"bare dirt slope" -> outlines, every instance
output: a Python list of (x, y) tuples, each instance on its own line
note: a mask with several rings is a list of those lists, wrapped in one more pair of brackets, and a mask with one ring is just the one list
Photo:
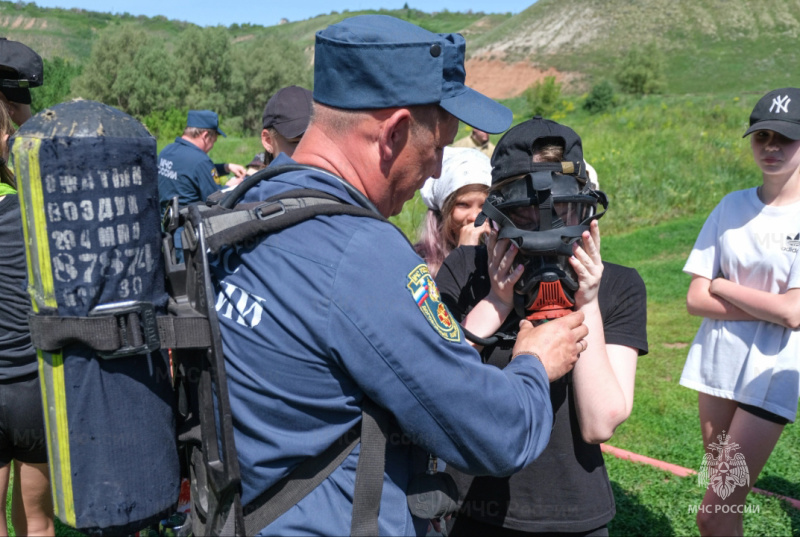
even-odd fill
[(468, 40), (467, 81), (474, 87), (495, 98), (509, 98), (520, 94), (532, 84), (550, 75), (574, 89), (585, 90), (586, 73), (557, 71), (561, 63), (560, 58), (579, 58), (589, 63), (600, 56), (607, 63), (613, 58), (620, 58), (632, 48), (652, 43), (668, 55), (688, 51), (704, 61), (703, 51), (715, 43), (734, 42), (745, 48), (756, 49), (748, 43), (756, 44), (766, 36), (794, 44), (800, 36), (800, 0), (538, 0), (529, 8), (491, 29)]
[(542, 70), (530, 61), (522, 61), (507, 63), (499, 59), (477, 58), (472, 58), (466, 61), (466, 82), (468, 86), (494, 99), (505, 99), (520, 95), (526, 88), (548, 76), (555, 76), (558, 82), (562, 82), (572, 79), (575, 75), (562, 73), (552, 68)]

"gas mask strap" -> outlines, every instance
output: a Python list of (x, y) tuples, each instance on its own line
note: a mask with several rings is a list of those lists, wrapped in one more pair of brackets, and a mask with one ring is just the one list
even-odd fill
[(546, 230), (563, 227), (563, 223), (557, 216), (554, 223), (553, 217), (554, 211), (552, 192), (553, 181), (552, 172), (546, 171), (539, 171), (529, 174), (529, 187), (533, 189), (529, 196), (536, 199), (539, 213), (539, 230)]
[(520, 319), (524, 319), (527, 317), (528, 313), (526, 309), (526, 297), (520, 294), (515, 292), (514, 295), (514, 310), (517, 315)]
[(507, 226), (516, 227), (510, 219), (487, 200), (482, 207), (481, 212), (475, 220), (475, 227), (481, 227), (487, 218), (497, 223), (502, 228)]
[(596, 197), (598, 201), (598, 205), (600, 205), (604, 208), (602, 212), (598, 212), (593, 216), (592, 220), (598, 220), (604, 215), (608, 208), (609, 202), (608, 198), (605, 192), (598, 190), (592, 190), (590, 192), (592, 196)]

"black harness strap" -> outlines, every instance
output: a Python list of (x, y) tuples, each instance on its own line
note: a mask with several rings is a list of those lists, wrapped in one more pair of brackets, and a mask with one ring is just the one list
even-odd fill
[(321, 215), (336, 215), (345, 214), (370, 217), (385, 221), (389, 221), (371, 209), (346, 203), (335, 196), (317, 190), (299, 189), (286, 192), (269, 198), (261, 202), (241, 204), (232, 210), (220, 206), (211, 208), (203, 212), (206, 244), (211, 253), (215, 254), (227, 246), (238, 244), (269, 234), (274, 233)]
[(155, 316), (150, 303), (131, 303), (134, 305), (119, 312), (109, 311), (97, 316), (81, 317), (72, 317), (41, 314), (30, 314), (28, 318), (33, 346), (52, 353), (70, 344), (83, 344), (95, 350), (102, 356), (108, 358), (120, 357), (151, 352), (157, 349), (178, 348), (205, 348), (211, 344), (211, 338), (208, 328), (208, 319), (204, 317)]
[[(98, 308), (87, 317), (69, 317), (49, 315), (44, 312), (28, 316), (33, 346), (48, 351), (54, 351), (72, 343), (81, 343), (93, 349), (103, 358), (113, 358), (146, 353), (159, 349), (203, 348), (212, 345), (207, 317), (156, 316), (152, 304), (141, 302), (119, 303), (111, 308)], [(349, 204), (334, 196), (317, 190), (297, 189), (279, 194), (261, 202), (241, 204), (230, 210), (221, 206), (196, 206), (201, 210), (205, 242), (208, 251), (214, 255), (227, 246), (239, 244), (282, 230), (318, 216), (344, 214), (369, 217), (388, 222), (386, 218), (369, 208)], [(192, 247), (197, 244), (191, 223), (187, 220), (187, 246)]]
[(243, 508), (245, 531), (245, 535), (254, 535), (274, 521), (302, 499), (326, 479), (346, 458), (360, 441), (361, 422), (349, 430), (321, 454), (307, 459), (286, 476)]
[(388, 412), (375, 404), (367, 398), (364, 402), (362, 417), (362, 439), (357, 468), (354, 489), (353, 511), (351, 525), (351, 537), (367, 537), (379, 535), (378, 521), (384, 476), (386, 447), (388, 434), (389, 418)]
[(269, 525), (305, 497), (333, 473), (342, 463), (360, 441), (361, 445), (356, 475), (351, 532), (352, 537), (378, 536), (378, 517), (382, 492), (389, 418), (388, 412), (365, 398), (362, 414), (362, 420), (346, 432), (321, 454), (307, 459), (286, 476), (243, 508), (245, 535), (253, 535)]

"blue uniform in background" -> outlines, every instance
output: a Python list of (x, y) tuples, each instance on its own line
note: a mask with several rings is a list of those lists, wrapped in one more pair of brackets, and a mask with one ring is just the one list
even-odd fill
[[(407, 509), (406, 490), (411, 477), (425, 471), (424, 460), (402, 433), (452, 466), (472, 474), (510, 475), (531, 462), (547, 445), (553, 418), (546, 371), (534, 356), (520, 355), (504, 370), (486, 367), (447, 311), (425, 265), (396, 227), (375, 219), (345, 215), (320, 216), (265, 238), (254, 248), (228, 249), (212, 260), (217, 312), (221, 326), (238, 455), (243, 479), (243, 504), (249, 503), (305, 459), (321, 453), (361, 419), (361, 405), (366, 396), (395, 416), (387, 450), (379, 523), (381, 535), (423, 535), (429, 521), (414, 519)], [(323, 483), (262, 532), (266, 534), (349, 534), (359, 446)], [(316, 188), (357, 204), (335, 177), (317, 171), (287, 172), (252, 188), (243, 201), (260, 201), (278, 193), (299, 188)], [(282, 154), (272, 165), (294, 163)]]
[(158, 188), (162, 215), (171, 198), (178, 196), (180, 206), (185, 206), (191, 203), (206, 200), (208, 196), (221, 188), (217, 182), (219, 176), (225, 174), (224, 164), (215, 165), (205, 152), (187, 140), (177, 136), (174, 143), (167, 145), (158, 156)]

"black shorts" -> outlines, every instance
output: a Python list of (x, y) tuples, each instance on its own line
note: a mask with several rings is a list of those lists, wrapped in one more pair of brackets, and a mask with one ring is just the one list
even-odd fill
[(739, 402), (738, 407), (755, 416), (780, 425), (785, 425), (790, 422), (788, 419), (756, 406), (746, 404)]
[(38, 464), (47, 462), (46, 437), (38, 371), (23, 377), (7, 380), (0, 380), (0, 467), (6, 466), (13, 459), (23, 463)]

